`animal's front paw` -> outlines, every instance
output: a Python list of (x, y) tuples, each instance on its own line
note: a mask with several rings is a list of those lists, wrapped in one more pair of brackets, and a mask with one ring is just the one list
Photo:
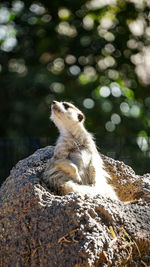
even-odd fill
[(69, 160), (65, 159), (66, 160), (62, 159), (64, 160), (58, 160), (55, 164), (57, 168), (58, 169), (62, 171), (68, 175), (69, 175), (70, 178), (76, 182), (80, 183), (81, 185), (82, 183), (82, 181), (80, 176), (78, 170), (77, 166)]

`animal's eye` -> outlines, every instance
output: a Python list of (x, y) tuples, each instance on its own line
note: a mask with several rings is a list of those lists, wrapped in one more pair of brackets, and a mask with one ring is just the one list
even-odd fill
[(84, 118), (85, 117), (81, 114), (78, 114), (78, 119), (80, 123)]
[(63, 103), (64, 108), (67, 110), (69, 107), (70, 106), (66, 103)]

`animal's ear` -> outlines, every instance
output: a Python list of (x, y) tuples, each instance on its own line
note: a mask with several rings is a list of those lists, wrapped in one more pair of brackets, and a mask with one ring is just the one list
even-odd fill
[(79, 122), (80, 122), (84, 119), (84, 115), (80, 113), (79, 112), (78, 117)]

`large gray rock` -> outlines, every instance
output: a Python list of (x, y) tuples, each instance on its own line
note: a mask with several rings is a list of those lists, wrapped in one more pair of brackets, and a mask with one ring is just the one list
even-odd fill
[(53, 147), (46, 147), (46, 148), (38, 150), (31, 156), (19, 162), (12, 170), (9, 176), (0, 189), (0, 266), (16, 266), (20, 267), (25, 266), (55, 267), (88, 266), (146, 266), (150, 265), (150, 226), (149, 181), (150, 175), (148, 174), (142, 177), (135, 175), (134, 171), (129, 167), (122, 163), (103, 156), (106, 168), (111, 174), (113, 178), (112, 182), (122, 200), (128, 200), (142, 198), (142, 201), (138, 201), (126, 204), (121, 202), (103, 198), (99, 195), (92, 198), (71, 193), (65, 196), (58, 196), (51, 192), (42, 181), (41, 177), (46, 163), (52, 155), (53, 151)]

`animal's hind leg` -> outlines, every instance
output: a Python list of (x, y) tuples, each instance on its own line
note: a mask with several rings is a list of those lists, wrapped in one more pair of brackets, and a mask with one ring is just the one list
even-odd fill
[(60, 189), (60, 193), (63, 195), (65, 195), (71, 192), (75, 192), (81, 194), (81, 195), (90, 194), (92, 196), (93, 196), (95, 192), (95, 188), (94, 186), (92, 187), (93, 186), (84, 185), (80, 185), (72, 181), (68, 181), (66, 182), (62, 184), (61, 183)]

